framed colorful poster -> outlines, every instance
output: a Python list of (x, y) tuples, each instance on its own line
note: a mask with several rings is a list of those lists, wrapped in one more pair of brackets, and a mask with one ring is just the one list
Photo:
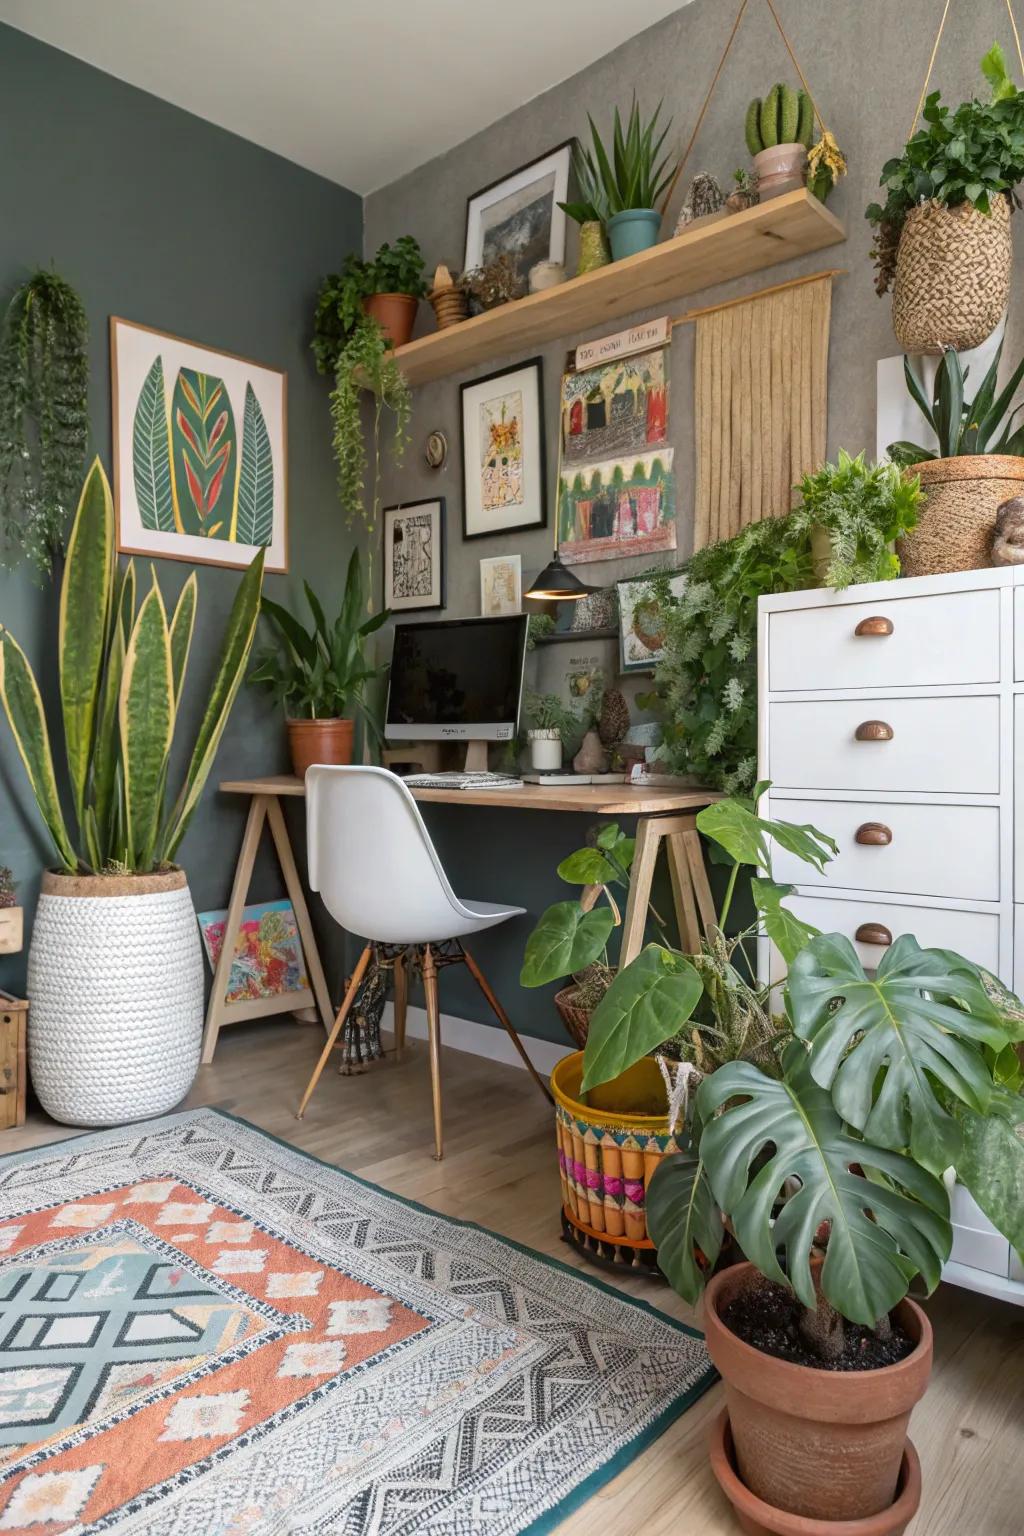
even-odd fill
[(112, 405), (118, 549), (125, 552), (227, 566), (248, 566), (260, 546), (266, 549), (266, 571), (287, 571), (287, 481), (286, 374), (116, 317), (111, 318)]
[(663, 448), (639, 456), (577, 465), (561, 463), (558, 484), (558, 546), (560, 558), (568, 564), (633, 556), (648, 556), (676, 549), (675, 494), (672, 470), (673, 448)]
[(484, 266), (505, 255), (510, 256), (525, 291), (530, 267), (541, 261), (549, 260), (561, 263), (565, 260), (566, 213), (558, 204), (567, 200), (572, 147), (571, 140), (468, 197), (464, 269), (469, 270)]
[(462, 426), (463, 537), (469, 539), (547, 525), (544, 424), (541, 358), (536, 358), (460, 386)]
[(563, 466), (645, 452), (667, 441), (668, 409), (668, 383), (666, 371), (666, 348), (660, 347), (626, 359), (614, 359), (583, 371), (564, 373), (561, 388), (561, 462)]
[(522, 610), (522, 569), (521, 556), (517, 554), (484, 558), (480, 562), (481, 602), (481, 616), (494, 617), (519, 614)]
[(445, 604), (445, 498), (436, 498), (432, 500), (385, 508), (383, 515), (384, 554), (383, 559), (384, 607), (393, 611), (407, 611), (444, 608)]
[(620, 632), (620, 672), (625, 673), (652, 670), (663, 657), (665, 640), (664, 603), (665, 579), (670, 597), (679, 597), (685, 586), (686, 574), (679, 573), (666, 577), (645, 577), (625, 579), (617, 583)]
[[(309, 987), (294, 911), (288, 899), (244, 907), (225, 999), (229, 1003), (255, 1000), (306, 991)], [(204, 945), (211, 968), (215, 971), (220, 954), (226, 917), (226, 909), (197, 914)]]

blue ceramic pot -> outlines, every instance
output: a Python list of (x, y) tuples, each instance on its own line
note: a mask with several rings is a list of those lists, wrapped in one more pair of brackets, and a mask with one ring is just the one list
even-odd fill
[(628, 209), (608, 219), (607, 226), (613, 260), (617, 261), (651, 247), (657, 243), (662, 215), (655, 209)]

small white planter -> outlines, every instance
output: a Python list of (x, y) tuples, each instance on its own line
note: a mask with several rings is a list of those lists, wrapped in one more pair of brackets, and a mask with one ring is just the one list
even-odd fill
[(554, 728), (549, 729), (531, 729), (528, 733), (532, 767), (536, 772), (557, 772), (562, 766), (563, 749), (559, 731)]
[(28, 1046), (31, 1079), (45, 1112), (63, 1123), (87, 1126), (120, 1124), (161, 1114), (173, 1108), (188, 1092), (198, 1067), (203, 1023), (203, 962), (197, 923), (184, 871), (145, 876), (81, 877), (45, 873), (28, 956), (29, 1031)]

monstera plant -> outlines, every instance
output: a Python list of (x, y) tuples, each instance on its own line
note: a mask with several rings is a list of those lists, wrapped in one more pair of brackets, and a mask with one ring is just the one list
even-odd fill
[(168, 797), (174, 732), (185, 725), (185, 679), (198, 602), (197, 575), (189, 575), (170, 613), (153, 570), (150, 586), (138, 602), (134, 561), (117, 571), (112, 500), (106, 474), (97, 458), (86, 479), (69, 541), (59, 604), (59, 692), (75, 834), (65, 817), (40, 689), (24, 652), (9, 631), (0, 627), (0, 699), (57, 860), (57, 871), (44, 873), (29, 956), (30, 1062), (36, 1092), (52, 1116), (78, 1125), (115, 1123), (165, 1111), (186, 1093), (198, 1064), (203, 1005), (203, 969), (194, 912), (184, 872), (172, 863), (198, 806), (247, 664), (259, 615), (264, 556), (262, 549), (242, 576), (220, 644), (211, 648), (218, 660), (178, 792)]

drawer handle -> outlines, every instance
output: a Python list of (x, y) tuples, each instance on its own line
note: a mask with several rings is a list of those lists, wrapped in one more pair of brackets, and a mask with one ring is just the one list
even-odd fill
[(893, 728), (886, 722), (879, 720), (867, 720), (858, 725), (855, 731), (855, 740), (863, 742), (869, 741), (878, 742), (883, 742), (892, 740), (894, 736)]
[(863, 619), (857, 624), (854, 633), (856, 637), (886, 637), (892, 635), (894, 628), (893, 620), (883, 616), (870, 616)]
[(864, 944), (882, 947), (889, 947), (893, 941), (891, 931), (882, 923), (868, 922), (858, 926), (855, 935), (856, 941)]
[(877, 822), (866, 822), (859, 827), (855, 834), (855, 843), (866, 846), (889, 846), (894, 838), (891, 829), (883, 823)]

